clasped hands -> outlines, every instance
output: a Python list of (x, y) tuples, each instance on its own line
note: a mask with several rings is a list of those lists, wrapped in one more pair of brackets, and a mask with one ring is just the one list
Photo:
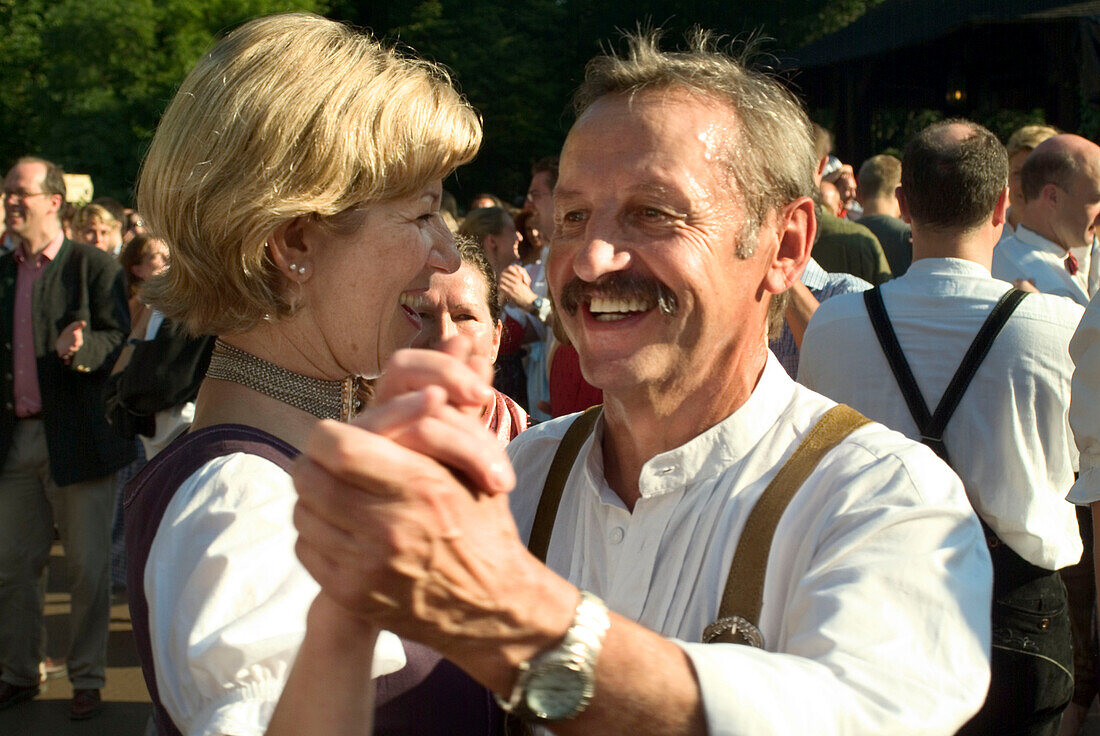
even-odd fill
[[(323, 593), (350, 615), (432, 647), (458, 663), (496, 654), (491, 670), (500, 672), (501, 659), (520, 661), (543, 643), (541, 628), (550, 641), (564, 633), (576, 602), (576, 591), (531, 556), (519, 539), (506, 497), (516, 480), (505, 452), (480, 422), (480, 411), (489, 397), (491, 368), (484, 359), (472, 356), (470, 342), (459, 336), (448, 343), (444, 351), (404, 350), (394, 355), (378, 383), (373, 404), (352, 423), (319, 422), (292, 473), (299, 496), (293, 519), (300, 536), (295, 549), (303, 565), (320, 584)], [(561, 606), (550, 605), (534, 617), (544, 625), (533, 625), (526, 613), (547, 593), (563, 597)]]

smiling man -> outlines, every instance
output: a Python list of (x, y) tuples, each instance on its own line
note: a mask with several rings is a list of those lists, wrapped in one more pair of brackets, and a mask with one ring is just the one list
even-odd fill
[(1023, 200), (1019, 223), (1013, 236), (1002, 239), (993, 251), (992, 276), (1021, 286), (1026, 280), (1038, 291), (1068, 297), (1085, 307), (1100, 287), (1100, 244), (1097, 239), (1100, 222), (1100, 146), (1080, 136), (1063, 133), (1044, 140), (1029, 155), (1020, 172)]
[(546, 272), (564, 328), (578, 351), (584, 376), (605, 393), (603, 411), (546, 422), (519, 436), (508, 449), (516, 480), (508, 516), (502, 494), (511, 474), (483, 436), (472, 436), (452, 414), (476, 381), (460, 360), (405, 352), (391, 366), (361, 426), (320, 425), (297, 472), (299, 556), (327, 592), (348, 609), (437, 649), (491, 689), (511, 714), (559, 733), (702, 734), (952, 734), (979, 708), (988, 686), (990, 564), (979, 525), (957, 478), (928, 450), (795, 384), (767, 349), (768, 326), (783, 310), (782, 293), (799, 278), (814, 238), (812, 146), (808, 121), (796, 100), (778, 82), (746, 68), (699, 37), (687, 53), (664, 53), (652, 37), (636, 37), (627, 56), (595, 59), (577, 96), (578, 118), (565, 143), (554, 199), (556, 228)]

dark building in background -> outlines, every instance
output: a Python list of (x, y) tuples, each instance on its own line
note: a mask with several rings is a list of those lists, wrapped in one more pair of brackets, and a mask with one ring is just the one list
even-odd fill
[(963, 116), (981, 122), (1004, 139), (1018, 126), (1039, 121), (1096, 138), (1100, 128), (1100, 2), (1054, 2), (1050, 0), (886, 0), (853, 23), (800, 49), (786, 62), (799, 70), (793, 81), (814, 116), (833, 131), (839, 157), (856, 163), (891, 147), (900, 147), (907, 136), (938, 117)]

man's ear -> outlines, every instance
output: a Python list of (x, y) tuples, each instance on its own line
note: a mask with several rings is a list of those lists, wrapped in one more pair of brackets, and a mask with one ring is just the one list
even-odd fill
[(1009, 206), (1009, 190), (1006, 186), (1001, 192), (996, 202), (992, 216), (992, 224), (996, 227), (1003, 225), (1007, 220), (1007, 213)]
[(912, 222), (907, 201), (903, 187), (899, 185), (894, 192), (899, 205), (900, 217), (904, 222), (911, 225)]
[(1058, 204), (1061, 193), (1058, 186), (1053, 183), (1046, 183), (1043, 187), (1040, 193), (1040, 198), (1050, 207), (1054, 207)]
[(808, 197), (803, 197), (787, 205), (778, 214), (778, 247), (763, 284), (765, 290), (773, 294), (778, 294), (785, 291), (798, 281), (810, 257), (817, 232), (816, 216), (813, 200)]

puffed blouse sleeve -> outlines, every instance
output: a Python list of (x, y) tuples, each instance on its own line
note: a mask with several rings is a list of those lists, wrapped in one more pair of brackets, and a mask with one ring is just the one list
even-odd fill
[[(290, 476), (275, 464), (257, 456), (239, 453), (211, 460), (183, 483), (169, 504), (152, 545), (144, 575), (153, 657), (160, 700), (179, 729), (190, 736), (213, 734), (250, 736), (264, 734), (305, 633), (307, 612), (319, 589), (293, 553), (297, 536), (291, 519), (296, 496)], [(376, 648), (372, 672), (375, 677), (400, 669), (406, 661), (398, 638), (384, 631)]]

